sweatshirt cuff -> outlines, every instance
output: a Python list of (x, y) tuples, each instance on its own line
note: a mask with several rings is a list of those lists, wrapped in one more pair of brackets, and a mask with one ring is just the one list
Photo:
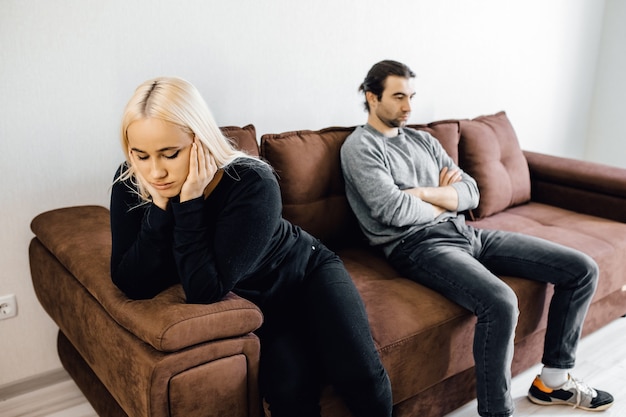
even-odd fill
[(473, 203), (473, 199), (470, 191), (467, 185), (462, 182), (458, 182), (451, 185), (456, 189), (458, 196), (458, 203), (457, 212), (465, 211), (466, 210), (475, 208)]

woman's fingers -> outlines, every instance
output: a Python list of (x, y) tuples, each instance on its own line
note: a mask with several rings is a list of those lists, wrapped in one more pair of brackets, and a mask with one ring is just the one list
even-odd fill
[(202, 143), (198, 144), (198, 143), (194, 138), (194, 144), (196, 148), (197, 156), (197, 164), (198, 168), (197, 169), (198, 177), (201, 179), (206, 177), (207, 173), (207, 159), (205, 153), (205, 148)]
[(200, 196), (213, 178), (217, 169), (216, 162), (202, 142), (194, 138), (190, 154), (189, 171), (187, 178), (181, 190), (181, 201), (186, 201)]
[(195, 141), (195, 139), (191, 147), (190, 156), (188, 180), (190, 178), (197, 177), (198, 173), (198, 156), (197, 145)]

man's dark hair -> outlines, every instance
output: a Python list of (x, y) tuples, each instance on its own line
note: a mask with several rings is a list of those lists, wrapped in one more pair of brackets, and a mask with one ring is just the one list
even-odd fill
[[(411, 78), (415, 77), (415, 73), (406, 65), (396, 61), (390, 60), (385, 60), (375, 64), (369, 71), (365, 79), (358, 89), (364, 93), (371, 92), (376, 95), (379, 100), (381, 99), (385, 86), (385, 80), (391, 75), (407, 78)], [(365, 109), (369, 112), (370, 110), (367, 98), (364, 103)]]

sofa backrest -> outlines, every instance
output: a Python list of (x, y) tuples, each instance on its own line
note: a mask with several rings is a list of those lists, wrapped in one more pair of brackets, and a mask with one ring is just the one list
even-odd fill
[[(277, 134), (266, 134), (261, 137), (259, 148), (254, 125), (249, 125), (242, 127), (227, 126), (221, 128), (224, 134), (231, 139), (236, 146), (252, 155), (261, 156), (273, 166), (279, 178), (283, 202), (283, 216), (334, 248), (348, 244), (366, 244), (345, 196), (344, 183), (340, 163), (340, 147), (355, 127), (331, 127), (317, 131), (307, 130), (293, 131)], [(477, 181), (481, 195), (479, 206), (468, 214), (474, 219), (484, 218), (516, 205), (522, 204), (530, 200), (530, 177), (526, 159), (521, 149), (515, 132), (505, 112), (499, 112), (492, 115), (481, 116), (473, 119), (446, 120), (425, 124), (408, 126), (412, 128), (427, 131), (437, 138), (454, 161)]]
[[(277, 172), (283, 200), (283, 216), (291, 222), (298, 225), (334, 249), (346, 245), (365, 245), (366, 241), (360, 230), (356, 219), (346, 199), (343, 177), (340, 164), (340, 148), (347, 137), (355, 127), (331, 127), (316, 131), (306, 130), (286, 132), (279, 134), (266, 134), (261, 137), (261, 156), (271, 164)], [(457, 160), (460, 130), (458, 121), (443, 121), (424, 125), (412, 125), (411, 127), (428, 131), (440, 140), (446, 150)]]

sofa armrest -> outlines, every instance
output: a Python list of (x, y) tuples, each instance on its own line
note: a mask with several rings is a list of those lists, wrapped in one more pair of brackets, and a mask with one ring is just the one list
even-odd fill
[(174, 285), (150, 300), (130, 300), (112, 282), (110, 275), (111, 240), (108, 209), (97, 206), (82, 206), (58, 209), (42, 213), (33, 219), (31, 226), (36, 238), (101, 305), (116, 323), (159, 351), (172, 352), (203, 342), (245, 335), (259, 328), (263, 319), (259, 307), (231, 292), (221, 302), (205, 305), (186, 303), (181, 285)]
[(592, 162), (554, 156), (528, 151), (523, 151), (528, 162), (531, 180), (531, 200), (538, 202), (556, 206), (578, 212), (597, 216), (622, 222), (626, 222), (626, 169), (606, 165)]

